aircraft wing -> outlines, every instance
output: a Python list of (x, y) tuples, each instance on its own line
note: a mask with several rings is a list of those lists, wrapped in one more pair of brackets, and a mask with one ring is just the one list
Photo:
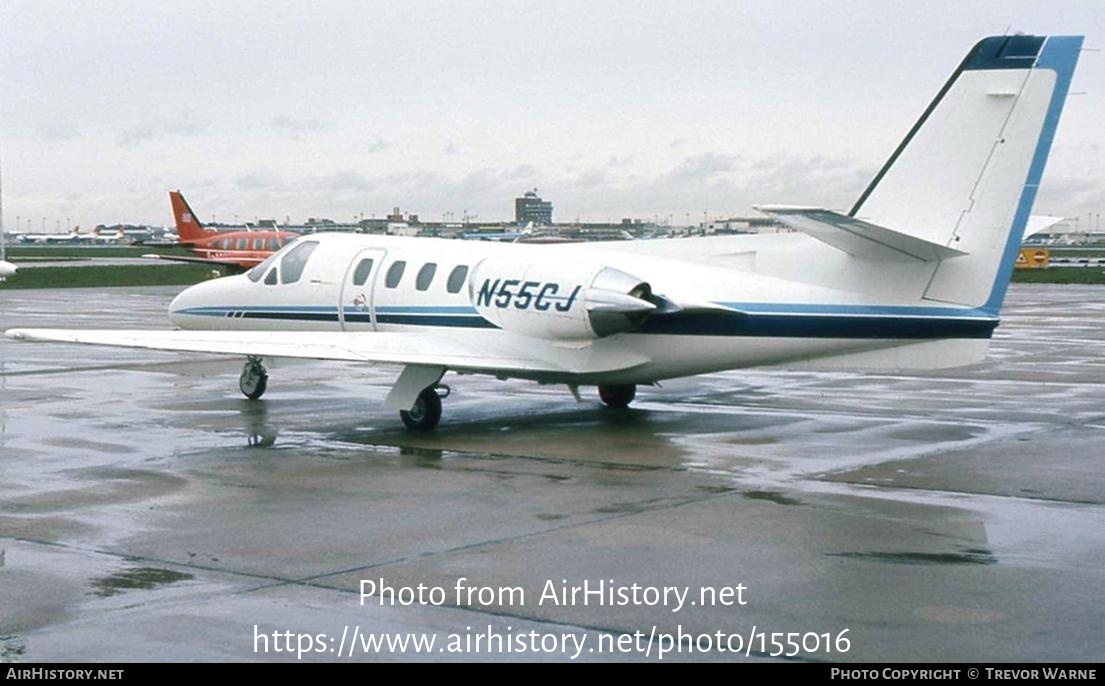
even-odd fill
[(811, 207), (765, 205), (754, 208), (791, 227), (851, 255), (863, 258), (892, 261), (912, 261), (933, 262), (963, 256), (967, 253), (827, 209)]
[(158, 259), (162, 260), (236, 267), (247, 269), (260, 263), (265, 258), (255, 257), (241, 257), (209, 258), (190, 256), (156, 254), (152, 253), (142, 255), (143, 258)]
[(147, 247), (158, 248), (167, 248), (190, 247), (195, 245), (194, 241), (183, 241), (174, 240), (170, 241), (141, 241), (140, 245)]
[(189, 352), (415, 365), (440, 366), (459, 371), (539, 374), (598, 374), (630, 369), (648, 361), (645, 357), (627, 352), (599, 353), (588, 347), (562, 347), (528, 338), (524, 344), (489, 345), (485, 335), (465, 336), (458, 332), (365, 332), (134, 330), (13, 329), (5, 333), (10, 338), (23, 341), (50, 341)]

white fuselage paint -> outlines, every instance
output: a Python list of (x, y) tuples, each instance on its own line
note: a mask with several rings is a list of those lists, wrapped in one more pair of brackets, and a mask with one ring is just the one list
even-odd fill
[[(256, 281), (243, 274), (205, 282), (184, 291), (172, 302), (169, 315), (183, 329), (343, 331), (349, 332), (443, 330), (455, 341), (493, 344), (546, 359), (570, 350), (574, 360), (583, 348), (595, 359), (640, 359), (631, 369), (599, 375), (512, 372), (501, 376), (570, 383), (647, 383), (663, 379), (751, 366), (843, 359), (865, 367), (865, 354), (901, 346), (917, 355), (882, 356), (879, 365), (937, 367), (977, 361), (985, 352), (986, 335), (957, 336), (941, 324), (992, 327), (996, 319), (977, 310), (932, 307), (903, 294), (921, 294), (929, 272), (915, 270), (885, 289), (873, 288), (853, 260), (841, 261), (834, 250), (804, 236), (745, 236), (701, 242), (704, 254), (693, 260), (660, 256), (692, 249), (697, 239), (581, 244), (533, 245), (348, 234), (319, 234), (299, 239), (318, 243), (299, 279), (291, 284), (266, 283), (268, 274), (296, 244), (284, 248), (257, 271)], [(526, 280), (525, 265), (541, 264), (543, 273), (565, 275), (557, 290), (566, 296), (605, 266), (647, 281), (653, 293), (696, 313), (671, 319), (666, 327), (651, 320), (638, 330), (601, 337), (552, 340), (529, 331), (495, 327), (475, 306), (481, 288), (487, 288), (484, 264), (496, 263), (499, 277), (517, 263), (519, 283)], [(780, 278), (750, 270), (761, 252), (769, 264), (780, 250), (810, 262), (808, 282)], [(467, 277), (457, 292), (448, 292), (447, 279), (457, 266), (468, 267)], [(424, 291), (416, 287), (417, 275), (429, 263), (437, 264), (435, 274)], [(565, 313), (546, 307), (547, 316), (585, 316), (581, 297)], [(388, 271), (400, 260), (407, 264), (396, 287), (386, 286)], [(507, 309), (533, 308), (532, 298), (502, 297)], [(357, 267), (365, 257), (375, 260), (369, 274), (357, 285)], [(901, 335), (903, 314), (912, 332)], [(734, 266), (728, 255), (746, 255)], [(926, 332), (929, 322), (937, 325), (930, 337)], [(818, 284), (837, 283), (837, 289)]]

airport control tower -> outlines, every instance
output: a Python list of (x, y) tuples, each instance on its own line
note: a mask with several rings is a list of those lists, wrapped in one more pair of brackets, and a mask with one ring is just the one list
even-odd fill
[(525, 225), (532, 221), (534, 225), (552, 225), (553, 203), (541, 199), (536, 188), (531, 191), (527, 191), (523, 196), (515, 199), (515, 220), (518, 225)]

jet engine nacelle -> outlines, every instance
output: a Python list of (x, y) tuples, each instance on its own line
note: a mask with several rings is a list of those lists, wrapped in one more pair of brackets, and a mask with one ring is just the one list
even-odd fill
[(483, 318), (502, 329), (526, 335), (556, 340), (590, 340), (636, 329), (656, 308), (649, 283), (612, 267), (595, 264), (518, 263), (505, 260), (487, 259), (476, 266), (469, 278), (469, 292), (472, 303)]

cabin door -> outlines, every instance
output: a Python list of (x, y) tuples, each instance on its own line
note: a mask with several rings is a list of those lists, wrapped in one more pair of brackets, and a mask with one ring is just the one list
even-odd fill
[(376, 331), (376, 317), (374, 305), (374, 285), (387, 251), (377, 248), (371, 248), (356, 252), (346, 271), (340, 291), (338, 307), (338, 316), (341, 329), (347, 331)]

